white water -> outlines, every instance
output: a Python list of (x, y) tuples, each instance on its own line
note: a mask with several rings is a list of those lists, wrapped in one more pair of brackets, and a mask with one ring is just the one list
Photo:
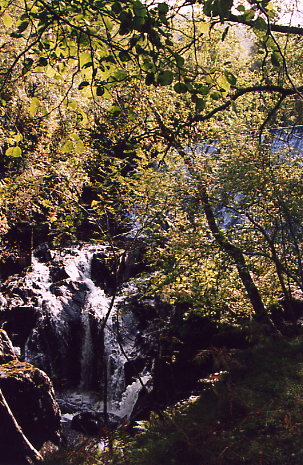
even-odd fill
[[(108, 312), (112, 298), (105, 295), (104, 291), (96, 285), (91, 278), (91, 260), (94, 252), (98, 251), (98, 247), (86, 245), (80, 248), (73, 248), (62, 251), (52, 251), (53, 257), (52, 263), (63, 263), (65, 271), (68, 277), (60, 288), (61, 292), (55, 295), (52, 291), (52, 281), (50, 269), (48, 264), (41, 263), (33, 257), (32, 270), (27, 275), (25, 281), (26, 287), (35, 289), (35, 295), (38, 301), (38, 305), (42, 310), (42, 318), (49, 318), (57, 334), (59, 334), (62, 346), (57, 349), (63, 353), (64, 344), (67, 344), (69, 330), (64, 313), (69, 302), (73, 297), (69, 286), (80, 287), (85, 290), (84, 304), (81, 308), (82, 334), (80, 363), (81, 367), (80, 383), (77, 390), (70, 391), (64, 395), (65, 399), (75, 402), (81, 403), (84, 408), (103, 411), (103, 404), (96, 394), (90, 392), (96, 355), (94, 347), (91, 323), (96, 321), (100, 328)], [(141, 373), (141, 382), (138, 377), (127, 387), (125, 383), (124, 365), (129, 355), (133, 354), (136, 350), (134, 337), (124, 338), (122, 350), (118, 340), (118, 329), (117, 322), (118, 316), (115, 301), (104, 329), (104, 351), (103, 355), (107, 373), (107, 409), (109, 413), (113, 413), (122, 418), (129, 418), (131, 414), (143, 384), (148, 384), (151, 379), (151, 374), (145, 372)], [(33, 355), (27, 346), (25, 350), (25, 358), (31, 362), (44, 359)], [(34, 328), (33, 333), (39, 330)], [(121, 301), (121, 296), (116, 299)]]

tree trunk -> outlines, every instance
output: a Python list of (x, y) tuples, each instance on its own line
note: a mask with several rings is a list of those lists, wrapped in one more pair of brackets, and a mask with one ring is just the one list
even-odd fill
[(244, 286), (254, 311), (254, 315), (256, 319), (267, 324), (276, 334), (278, 332), (269, 317), (264, 306), (262, 299), (250, 273), (249, 269), (246, 263), (243, 253), (240, 248), (236, 246), (227, 239), (223, 232), (219, 229), (211, 206), (209, 202), (209, 198), (206, 189), (205, 185), (199, 185), (199, 195), (204, 211), (208, 225), (215, 239), (221, 248), (234, 262), (237, 268), (239, 276)]
[(0, 451), (0, 464), (29, 465), (40, 463), (43, 461), (42, 457), (23, 433), (11, 410), (6, 401), (1, 389), (0, 390), (0, 415), (1, 421), (0, 428), (0, 432), (6, 443), (6, 450)]

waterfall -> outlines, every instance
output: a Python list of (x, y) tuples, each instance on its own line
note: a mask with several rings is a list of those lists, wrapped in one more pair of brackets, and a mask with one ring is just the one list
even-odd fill
[[(23, 277), (12, 277), (4, 286), (0, 295), (0, 310), (8, 306), (7, 315), (13, 320), (15, 313), (21, 313), (25, 318), (27, 312), (34, 315), (34, 323), (28, 334), (24, 333), (25, 343), (21, 349), (24, 359), (43, 369), (51, 376), (59, 393), (67, 404), (81, 403), (82, 410), (104, 410), (103, 399), (107, 398), (107, 411), (122, 418), (129, 418), (143, 385), (150, 386), (152, 364), (149, 357), (143, 354), (147, 347), (140, 347), (140, 341), (144, 339), (145, 330), (139, 331), (138, 322), (132, 311), (125, 303), (125, 296), (122, 290), (112, 303), (112, 296), (105, 293), (106, 285), (102, 285), (102, 276), (98, 276), (98, 283), (92, 277), (92, 261), (101, 256), (106, 261), (110, 255), (109, 248), (96, 244), (83, 244), (62, 249), (50, 249), (47, 256), (38, 250), (34, 255), (31, 267)], [(146, 366), (140, 365), (140, 369), (130, 379), (126, 379), (125, 368), (127, 364), (134, 363), (146, 356)], [(136, 285), (128, 285), (127, 295), (137, 292)], [(104, 319), (107, 315), (107, 320), (104, 326)]]

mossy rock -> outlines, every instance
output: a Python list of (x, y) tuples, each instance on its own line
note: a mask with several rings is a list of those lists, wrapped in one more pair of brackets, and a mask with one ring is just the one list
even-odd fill
[[(54, 443), (59, 443), (61, 434), (60, 417), (60, 411), (54, 395), (52, 384), (46, 374), (29, 363), (13, 360), (0, 366), (0, 388), (15, 418), (26, 436), (36, 449), (40, 449), (45, 442), (50, 441)], [(5, 431), (1, 432), (1, 417), (0, 419), (0, 453), (6, 449), (9, 438), (5, 438)]]

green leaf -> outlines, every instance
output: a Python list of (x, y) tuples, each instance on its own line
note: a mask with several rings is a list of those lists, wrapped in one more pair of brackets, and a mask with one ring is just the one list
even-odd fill
[(217, 6), (220, 18), (223, 20), (229, 17), (230, 11), (233, 5), (233, 0), (217, 0)]
[(185, 93), (189, 90), (188, 89), (187, 85), (181, 82), (178, 82), (174, 85), (174, 89), (176, 93), (181, 94)]
[(195, 101), (196, 107), (196, 112), (198, 112), (202, 111), (205, 107), (205, 103), (204, 99), (197, 97)]
[(250, 21), (254, 19), (256, 12), (254, 10), (248, 9), (250, 10), (246, 10), (242, 16), (244, 20), (249, 22)]
[(268, 27), (267, 23), (266, 22), (263, 18), (259, 17), (254, 21), (253, 25), (257, 30), (266, 31), (267, 31)]
[(213, 13), (213, 0), (206, 0), (203, 7), (203, 11), (206, 16), (211, 17)]
[(138, 0), (135, 0), (133, 4), (133, 8), (135, 16), (142, 18), (144, 18), (147, 14), (147, 10), (145, 6)]
[(277, 52), (273, 52), (271, 56), (271, 62), (273, 66), (279, 68), (281, 65), (281, 55)]
[(207, 95), (209, 92), (209, 87), (205, 85), (200, 84), (196, 84), (196, 92), (202, 95)]
[(145, 18), (143, 17), (138, 17), (136, 16), (133, 21), (132, 24), (133, 29), (138, 30), (136, 31), (141, 31), (142, 27), (145, 23)]
[(161, 85), (162, 86), (170, 85), (173, 81), (173, 75), (172, 71), (168, 70), (162, 70), (164, 71), (160, 71), (158, 75), (156, 80), (157, 84)]
[(212, 92), (210, 95), (213, 100), (218, 100), (222, 97), (221, 93), (216, 91), (217, 92)]
[(85, 87), (89, 86), (90, 84), (91, 83), (87, 81), (83, 81), (79, 84), (78, 89), (81, 90)]
[(235, 86), (237, 81), (237, 78), (229, 71), (224, 71), (224, 74), (226, 79), (229, 83), (230, 85)]
[(120, 3), (119, 2), (115, 2), (111, 7), (111, 9), (115, 14), (119, 14), (122, 10), (122, 7)]
[(127, 62), (131, 60), (131, 58), (129, 54), (125, 51), (121, 51), (120, 53), (119, 51), (119, 59), (123, 62)]
[(178, 67), (182, 67), (184, 65), (184, 61), (185, 61), (183, 57), (177, 53), (173, 53), (174, 58), (176, 59), (176, 64), (177, 62)]
[(22, 151), (20, 147), (18, 146), (8, 148), (5, 152), (5, 155), (11, 157), (17, 158), (21, 157), (22, 153)]
[(163, 15), (167, 14), (168, 10), (169, 12), (169, 7), (167, 3), (160, 3), (157, 5), (159, 13)]
[(116, 71), (113, 75), (113, 79), (119, 82), (123, 81), (127, 78), (128, 74), (127, 72), (122, 69), (120, 69)]

